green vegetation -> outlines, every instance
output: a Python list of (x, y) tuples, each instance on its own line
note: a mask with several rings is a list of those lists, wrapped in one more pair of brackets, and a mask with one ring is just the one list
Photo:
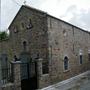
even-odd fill
[(5, 40), (7, 39), (9, 35), (8, 34), (8, 33), (4, 31), (0, 31), (0, 41)]

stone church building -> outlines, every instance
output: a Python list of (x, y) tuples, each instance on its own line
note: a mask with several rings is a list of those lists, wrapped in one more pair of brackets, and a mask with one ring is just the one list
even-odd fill
[[(21, 83), (22, 89), (26, 82), (27, 83), (29, 84), (29, 80), (31, 81), (30, 82), (32, 86), (35, 85), (34, 87), (37, 87), (34, 89), (45, 87), (61, 81), (77, 75), (90, 69), (90, 32), (82, 30), (81, 28), (77, 27), (59, 19), (52, 16), (44, 12), (28, 6), (24, 5), (23, 5), (13, 20), (10, 26), (9, 27), (10, 36), (9, 37), (7, 40), (0, 41), (0, 62), (3, 62), (0, 64), (0, 68), (2, 66), (1, 64), (6, 62), (3, 61), (21, 61)], [(28, 75), (29, 79), (28, 81), (27, 77)], [(38, 61), (40, 63), (37, 65)], [(23, 89), (21, 90), (25, 90), (27, 89)], [(24, 65), (25, 63), (26, 65), (26, 66)], [(38, 69), (39, 67), (39, 71)]]

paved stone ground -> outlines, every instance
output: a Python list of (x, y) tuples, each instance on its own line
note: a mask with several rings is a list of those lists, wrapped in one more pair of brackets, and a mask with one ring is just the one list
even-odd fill
[(90, 90), (90, 80), (89, 82), (83, 85), (81, 85), (80, 90)]
[[(76, 85), (73, 87), (67, 90), (90, 90), (90, 78), (86, 77), (84, 78), (80, 79), (82, 80), (77, 81)], [(90, 77), (90, 76), (89, 75), (89, 77)]]
[(88, 71), (84, 73), (69, 79), (58, 83), (42, 89), (40, 90), (90, 90), (90, 71)]

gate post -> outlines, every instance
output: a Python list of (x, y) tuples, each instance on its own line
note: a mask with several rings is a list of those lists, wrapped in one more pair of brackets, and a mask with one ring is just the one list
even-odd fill
[(21, 62), (19, 61), (13, 61), (15, 62), (11, 62), (12, 66), (13, 70), (12, 68), (13, 72), (12, 70), (13, 74), (13, 80), (15, 88), (15, 90), (21, 90), (21, 79), (20, 66)]
[(38, 78), (37, 76), (38, 81), (37, 79), (38, 83), (38, 88), (41, 88), (41, 84), (40, 80), (42, 75), (42, 63), (43, 59), (41, 58), (40, 57), (37, 61), (37, 72)]

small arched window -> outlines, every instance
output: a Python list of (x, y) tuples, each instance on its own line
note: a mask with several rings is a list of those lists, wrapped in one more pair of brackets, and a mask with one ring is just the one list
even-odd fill
[(64, 59), (64, 70), (68, 70), (68, 61), (69, 61), (67, 56), (65, 56)]
[(23, 41), (23, 48), (25, 52), (27, 48), (27, 42), (25, 41)]

